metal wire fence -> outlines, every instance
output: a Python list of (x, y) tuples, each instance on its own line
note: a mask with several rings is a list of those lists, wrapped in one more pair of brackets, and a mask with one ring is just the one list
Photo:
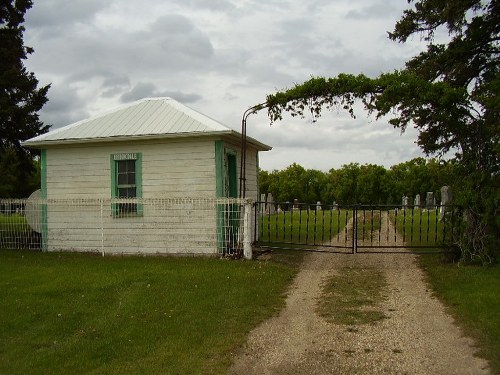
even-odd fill
[(137, 253), (154, 254), (169, 254), (244, 255), (249, 256), (252, 232), (251, 227), (251, 203), (246, 200), (236, 199), (174, 198), (170, 199), (54, 199), (0, 200), (0, 249), (27, 249), (47, 251), (70, 251), (133, 254)]

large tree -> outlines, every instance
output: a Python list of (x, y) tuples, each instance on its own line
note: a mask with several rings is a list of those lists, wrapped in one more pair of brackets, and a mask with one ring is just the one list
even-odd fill
[[(413, 126), (419, 131), (418, 143), (425, 153), (441, 156), (450, 152), (455, 154), (455, 160), (463, 169), (464, 185), (463, 203), (470, 207), (468, 222), (481, 227), (478, 240), (483, 243), (490, 243), (490, 250), (497, 247), (499, 225), (498, 212), (499, 197), (500, 113), (500, 100), (498, 96), (500, 89), (500, 0), (461, 0), (408, 0), (414, 6), (405, 12), (388, 38), (403, 43), (413, 34), (420, 34), (426, 43), (426, 50), (408, 61), (403, 69), (371, 78), (364, 75), (341, 74), (332, 78), (314, 77), (308, 81), (267, 97), (266, 106), (272, 122), (281, 119), (284, 110), (294, 115), (304, 116), (304, 111), (308, 110), (317, 118), (324, 108), (343, 108), (354, 116), (354, 103), (359, 99), (368, 111), (375, 114), (377, 118), (388, 115), (392, 125), (404, 131), (407, 126)], [(435, 42), (435, 34), (442, 29), (446, 29), (449, 37), (445, 42)], [(483, 251), (476, 249), (465, 250), (473, 254)]]
[[(6, 194), (10, 196), (18, 196), (26, 193), (24, 188), (35, 171), (35, 165), (33, 161), (33, 151), (25, 149), (20, 145), (22, 141), (46, 132), (50, 128), (40, 121), (38, 112), (47, 101), (47, 93), (50, 85), (38, 87), (39, 83), (34, 74), (26, 69), (23, 63), (27, 56), (33, 52), (33, 48), (24, 45), (23, 37), (24, 29), (23, 25), (25, 12), (33, 6), (32, 0), (2, 0), (0, 4), (0, 152), (2, 160), (16, 160), (17, 168), (10, 170), (9, 181), (17, 181), (18, 186), (14, 186)], [(5, 169), (2, 173), (8, 173)]]

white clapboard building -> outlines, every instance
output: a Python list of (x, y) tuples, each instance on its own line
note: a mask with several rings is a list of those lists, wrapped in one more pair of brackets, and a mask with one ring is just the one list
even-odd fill
[[(99, 115), (49, 132), (25, 141), (23, 146), (41, 149), (41, 197), (44, 201), (41, 228), (45, 250), (102, 251), (121, 253), (162, 253), (205, 254), (220, 253), (223, 233), (216, 233), (215, 226), (221, 225), (220, 213), (202, 206), (201, 202), (212, 202), (218, 198), (239, 197), (239, 182), (241, 147), (241, 134), (202, 114), (170, 98), (148, 98), (131, 103)], [(258, 152), (270, 150), (270, 146), (248, 137), (246, 144), (246, 197), (254, 200), (258, 199)], [(70, 204), (65, 207), (52, 208), (51, 203), (59, 200), (80, 202), (81, 208), (77, 209)], [(101, 202), (100, 212), (85, 207)]]

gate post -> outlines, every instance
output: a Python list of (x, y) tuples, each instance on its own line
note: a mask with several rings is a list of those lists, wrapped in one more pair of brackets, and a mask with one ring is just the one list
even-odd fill
[(251, 241), (252, 233), (252, 222), (251, 218), (252, 208), (252, 202), (248, 200), (244, 203), (243, 218), (243, 254), (246, 259), (252, 259), (252, 239)]
[(355, 205), (353, 207), (353, 227), (352, 234), (353, 232), (353, 237), (352, 254), (356, 254), (357, 252), (357, 224), (358, 226), (357, 219), (357, 211), (358, 207), (359, 206)]

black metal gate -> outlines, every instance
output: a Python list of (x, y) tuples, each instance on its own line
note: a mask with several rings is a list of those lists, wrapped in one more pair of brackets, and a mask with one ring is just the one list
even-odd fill
[(393, 205), (353, 205), (349, 206), (335, 205), (277, 203), (255, 202), (254, 230), (255, 245), (262, 247), (294, 248), (315, 251), (349, 253), (388, 252), (442, 252), (449, 251), (460, 235), (461, 227), (461, 212), (458, 207), (448, 206), (409, 206), (405, 207)]

